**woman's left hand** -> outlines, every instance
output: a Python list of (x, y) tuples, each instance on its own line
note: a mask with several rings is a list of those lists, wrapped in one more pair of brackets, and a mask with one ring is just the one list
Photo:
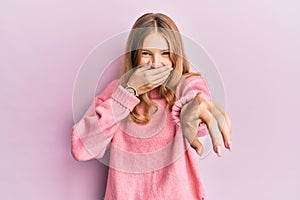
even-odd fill
[(222, 143), (220, 135), (222, 135), (222, 137), (225, 147), (230, 150), (232, 149), (231, 138), (231, 122), (229, 116), (226, 112), (218, 103), (214, 101), (208, 100), (203, 97), (201, 92), (199, 92), (194, 99), (183, 106), (180, 113), (181, 128), (185, 136), (196, 151), (201, 156), (203, 152), (203, 147), (197, 136), (198, 128), (200, 122), (204, 122), (207, 126), (213, 143), (213, 148), (219, 157), (221, 156), (221, 143)]

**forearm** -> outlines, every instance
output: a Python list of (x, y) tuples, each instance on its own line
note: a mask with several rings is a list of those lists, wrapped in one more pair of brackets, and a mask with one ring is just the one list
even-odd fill
[(89, 160), (96, 157), (99, 158), (103, 156), (105, 152), (107, 147), (114, 135), (118, 128), (118, 123), (129, 115), (130, 111), (139, 103), (139, 99), (135, 97), (126, 91), (122, 86), (118, 86), (114, 91), (110, 97), (104, 101), (100, 97), (96, 97), (93, 103), (85, 114), (81, 120), (72, 127), (72, 154), (75, 159), (81, 161)]

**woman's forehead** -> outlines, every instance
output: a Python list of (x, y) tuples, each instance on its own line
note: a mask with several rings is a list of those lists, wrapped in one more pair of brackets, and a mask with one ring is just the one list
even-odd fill
[(157, 49), (164, 50), (169, 49), (169, 46), (167, 41), (161, 34), (157, 33), (150, 33), (144, 40), (142, 49)]

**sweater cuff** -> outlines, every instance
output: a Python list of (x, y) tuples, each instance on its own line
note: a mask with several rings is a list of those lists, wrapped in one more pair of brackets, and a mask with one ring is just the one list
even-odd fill
[(180, 115), (181, 109), (183, 106), (184, 105), (195, 98), (196, 94), (192, 93), (189, 93), (189, 94), (183, 97), (182, 97), (175, 102), (172, 108), (171, 115), (173, 120), (176, 124), (180, 124)]
[(112, 98), (119, 103), (131, 111), (135, 108), (134, 107), (141, 101), (139, 99), (128, 92), (123, 86), (119, 85), (117, 87), (112, 94)]
[[(180, 113), (183, 106), (184, 105), (189, 102), (193, 100), (195, 97), (197, 93), (191, 92), (185, 96), (180, 98), (180, 99), (175, 102), (172, 108), (171, 114), (172, 118), (175, 123), (175, 124), (180, 125)], [(206, 124), (204, 122), (200, 122), (198, 128), (197, 133), (197, 137), (201, 137), (206, 135), (210, 132), (208, 132), (208, 128)], [(209, 99), (210, 98), (206, 95), (205, 94), (205, 98)]]

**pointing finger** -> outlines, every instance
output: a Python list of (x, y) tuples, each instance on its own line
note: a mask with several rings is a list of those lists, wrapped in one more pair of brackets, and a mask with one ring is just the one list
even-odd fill
[(200, 117), (207, 125), (212, 141), (213, 146), (215, 151), (220, 158), (221, 154), (221, 137), (222, 139), (221, 133), (219, 129), (217, 120), (215, 118), (212, 113), (208, 110), (206, 106), (204, 106), (200, 105)]

